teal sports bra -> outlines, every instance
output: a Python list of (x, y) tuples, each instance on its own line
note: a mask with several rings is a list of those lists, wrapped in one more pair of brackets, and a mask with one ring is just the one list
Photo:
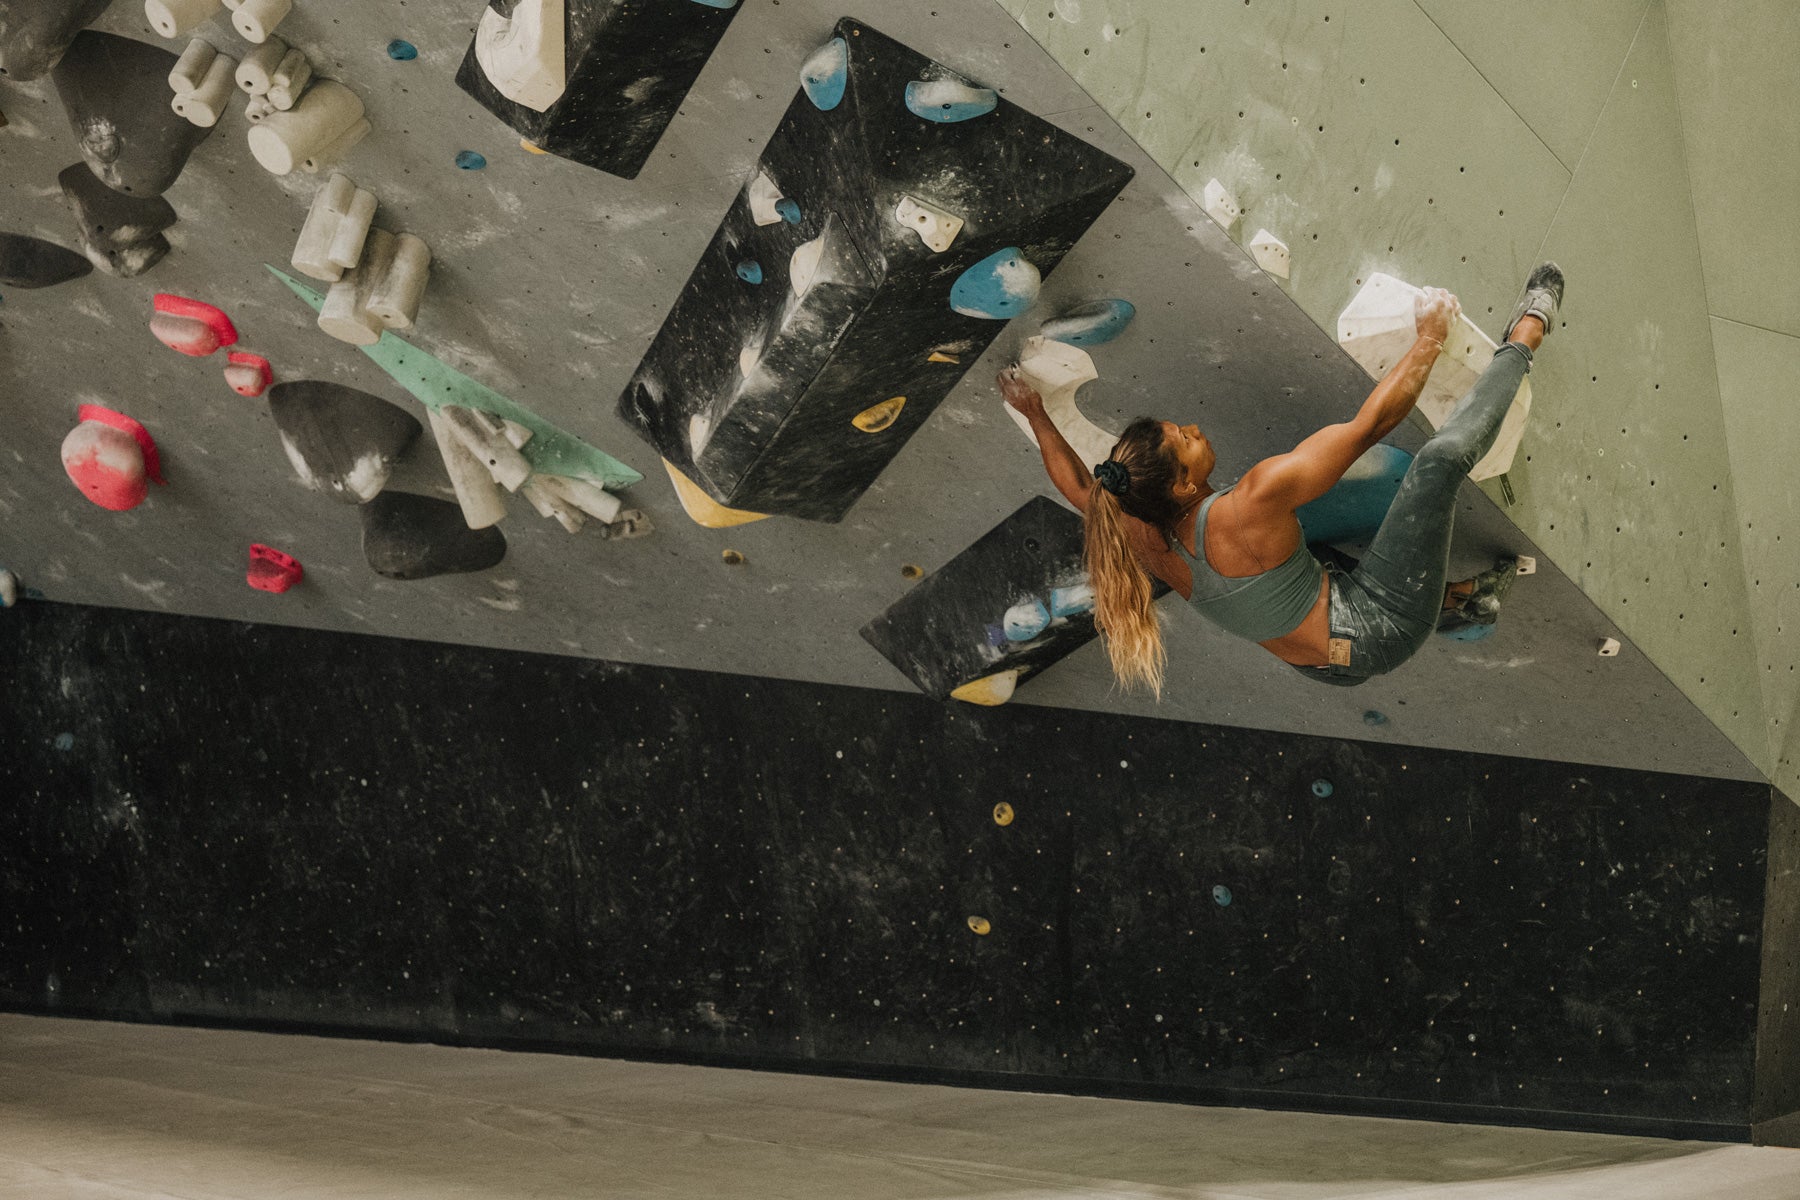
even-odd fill
[(1178, 538), (1173, 541), (1179, 552), (1190, 561), (1193, 587), (1189, 605), (1228, 632), (1257, 643), (1280, 637), (1300, 627), (1318, 600), (1324, 568), (1302, 542), (1292, 556), (1276, 567), (1254, 576), (1235, 578), (1221, 576), (1205, 559), (1205, 532), (1211, 504), (1233, 489), (1227, 488), (1206, 499), (1199, 511), (1194, 536), (1199, 555), (1191, 554)]

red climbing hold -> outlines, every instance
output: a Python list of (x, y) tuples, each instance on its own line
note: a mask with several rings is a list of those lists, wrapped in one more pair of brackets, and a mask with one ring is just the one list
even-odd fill
[(276, 594), (284, 593), (305, 577), (303, 567), (295, 558), (264, 544), (252, 544), (249, 549), (249, 565), (246, 580), (250, 587)]
[(78, 408), (79, 425), (64, 439), (61, 451), (63, 465), (70, 478), (90, 501), (112, 511), (125, 511), (136, 507), (146, 497), (148, 481), (165, 484), (160, 469), (160, 460), (154, 440), (145, 428), (130, 417), (96, 405), (83, 405)]
[(157, 293), (154, 298), (155, 315), (149, 324), (153, 334), (168, 347), (184, 354), (199, 357), (207, 356), (223, 346), (229, 346), (237, 342), (238, 334), (229, 317), (217, 307), (207, 303), (165, 293)]
[(231, 351), (228, 355), (228, 364), (223, 373), (229, 386), (240, 395), (253, 398), (261, 396), (272, 381), (272, 369), (268, 360), (263, 356), (241, 351)]

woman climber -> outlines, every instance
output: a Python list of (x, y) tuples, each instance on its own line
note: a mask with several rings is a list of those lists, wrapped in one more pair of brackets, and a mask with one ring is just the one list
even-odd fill
[(1459, 483), (1489, 449), (1540, 344), (1553, 325), (1564, 293), (1563, 272), (1552, 262), (1532, 271), (1493, 361), (1412, 463), (1366, 554), (1352, 571), (1322, 564), (1308, 551), (1296, 510), (1329, 491), (1356, 460), (1398, 426), (1412, 410), (1461, 308), (1456, 296), (1431, 288), (1415, 304), (1417, 339), (1349, 422), (1323, 427), (1288, 453), (1261, 460), (1230, 487), (1213, 488), (1214, 448), (1196, 426), (1139, 417), (1126, 428), (1105, 460), (1090, 473), (1047, 416), (1041, 398), (1010, 368), (998, 377), (1006, 402), (1028, 419), (1055, 487), (1085, 515), (1085, 558), (1096, 596), (1096, 619), (1118, 680), (1162, 691), (1166, 658), (1153, 598), (1153, 575), (1226, 631), (1256, 642), (1312, 679), (1349, 686), (1393, 670), (1420, 648), (1436, 627), (1493, 623), (1518, 566), (1510, 557), (1469, 581), (1445, 585)]

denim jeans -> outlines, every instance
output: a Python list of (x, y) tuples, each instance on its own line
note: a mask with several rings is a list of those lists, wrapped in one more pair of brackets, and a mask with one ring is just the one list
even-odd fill
[(1352, 571), (1329, 562), (1331, 637), (1351, 641), (1350, 665), (1297, 668), (1321, 682), (1350, 686), (1393, 670), (1417, 651), (1434, 631), (1443, 603), (1456, 501), (1461, 482), (1491, 447), (1532, 360), (1531, 351), (1521, 343), (1502, 344), (1484, 373), (1442, 426), (1417, 454), (1364, 557)]

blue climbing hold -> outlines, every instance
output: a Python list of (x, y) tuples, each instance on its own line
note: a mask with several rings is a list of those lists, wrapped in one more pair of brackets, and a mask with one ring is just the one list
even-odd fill
[(721, 9), (729, 9), (734, 8), (737, 4), (739, 0), (695, 0), (695, 2), (710, 7)]
[(1136, 312), (1135, 306), (1123, 299), (1105, 299), (1082, 304), (1045, 323), (1040, 332), (1047, 339), (1077, 346), (1087, 346), (1107, 343), (1118, 337), (1132, 321)]
[(54, 740), (55, 748), (60, 751), (68, 751), (73, 748), (75, 740), (73, 734), (68, 732), (63, 732), (58, 734)]
[(1095, 605), (1095, 593), (1091, 584), (1086, 582), (1072, 586), (1056, 588), (1051, 593), (1050, 611), (1054, 617), (1066, 617), (1091, 612)]
[(1003, 624), (1005, 636), (1010, 642), (1027, 642), (1042, 633), (1050, 624), (1051, 614), (1042, 601), (1035, 598), (1009, 608), (1004, 617)]
[(1378, 443), (1355, 461), (1329, 492), (1300, 508), (1296, 513), (1308, 543), (1364, 541), (1373, 537), (1385, 516), (1412, 461), (1412, 456), (1400, 448)]
[(1457, 629), (1438, 630), (1439, 635), (1451, 640), (1462, 642), (1474, 642), (1483, 640), (1494, 635), (1498, 628), (1497, 624), (1476, 624)]
[(847, 87), (848, 71), (848, 46), (844, 38), (833, 38), (817, 50), (803, 63), (800, 74), (801, 86), (809, 99), (820, 111), (831, 111), (841, 103)]
[(973, 87), (953, 80), (911, 81), (905, 89), (905, 105), (914, 115), (929, 121), (946, 124), (963, 122), (993, 112), (998, 105), (998, 94), (992, 89)]
[(802, 219), (802, 211), (798, 203), (792, 199), (785, 197), (776, 201), (774, 206), (776, 213), (787, 223), (791, 225), (798, 225)]
[(1363, 715), (1363, 720), (1366, 725), (1373, 727), (1378, 727), (1388, 723), (1388, 717), (1377, 710), (1367, 710)]
[(402, 39), (394, 39), (386, 46), (386, 52), (391, 59), (397, 61), (410, 61), (416, 59), (418, 55), (417, 48), (409, 41)]
[(753, 260), (742, 260), (736, 266), (736, 273), (739, 278), (750, 284), (760, 284), (764, 280), (763, 271), (759, 263)]
[(1233, 895), (1230, 888), (1222, 884), (1212, 887), (1212, 896), (1216, 904), (1221, 907), (1227, 907), (1232, 903)]
[(986, 319), (1007, 320), (1027, 310), (1036, 299), (1041, 286), (1041, 274), (1017, 247), (1008, 247), (989, 256), (967, 269), (953, 284), (949, 301), (953, 310), (963, 315)]
[(455, 157), (455, 165), (460, 169), (472, 171), (484, 169), (487, 164), (485, 157), (479, 153), (471, 150), (462, 150)]
[(1330, 797), (1334, 793), (1334, 788), (1330, 781), (1321, 778), (1314, 781), (1311, 786), (1312, 794), (1321, 799)]

